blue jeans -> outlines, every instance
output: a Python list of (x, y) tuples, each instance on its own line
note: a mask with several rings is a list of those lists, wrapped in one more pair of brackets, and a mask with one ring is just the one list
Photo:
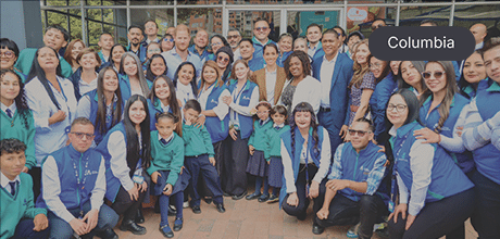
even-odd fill
[(49, 227), (44, 230), (38, 232), (34, 231), (33, 230), (34, 226), (33, 219), (22, 219), (18, 224), (16, 228), (14, 236), (10, 239), (45, 239), (49, 237), (51, 222), (49, 222)]
[[(50, 239), (61, 239), (72, 238), (74, 232), (72, 228), (69, 223), (58, 217), (50, 211), (48, 215), (51, 225), (51, 231)], [(118, 214), (112, 209), (108, 205), (103, 204), (99, 211), (98, 222), (96, 228), (89, 234), (93, 234), (96, 230), (100, 230), (111, 229), (115, 227), (118, 222), (119, 218)], [(90, 203), (88, 202), (83, 206), (83, 210), (85, 214), (90, 211)], [(70, 210), (69, 211), (73, 216), (78, 217), (79, 209)]]

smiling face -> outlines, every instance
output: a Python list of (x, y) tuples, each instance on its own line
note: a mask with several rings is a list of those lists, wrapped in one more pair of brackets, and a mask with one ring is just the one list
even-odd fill
[(483, 56), (486, 68), (486, 70), (487, 76), (496, 82), (500, 84), (500, 46), (497, 46), (493, 48), (485, 52), (484, 52)]
[(219, 38), (218, 37), (214, 37), (211, 39), (211, 43), (212, 51), (215, 55), (219, 49), (224, 46), (224, 45), (223, 41)]
[(116, 46), (118, 47), (113, 48), (112, 54), (112, 58), (113, 62), (118, 64), (119, 63), (121, 62), (121, 58), (124, 53), (125, 53), (124, 49), (120, 46)]
[(325, 33), (322, 40), (322, 46), (325, 53), (325, 55), (330, 56), (336, 54), (338, 51), (339, 43), (339, 39), (338, 39), (336, 34), (332, 33)]
[(243, 60), (247, 60), (251, 58), (254, 51), (253, 44), (247, 41), (243, 41), (241, 42), (240, 43), (240, 54)]
[(200, 48), (203, 49), (208, 45), (208, 33), (206, 31), (202, 30), (198, 31), (194, 40), (195, 45)]
[(228, 44), (229, 44), (232, 49), (237, 48), (239, 43), (241, 39), (241, 37), (238, 31), (229, 31), (227, 37)]
[(3, 69), (13, 69), (13, 67), (16, 61), (17, 61), (17, 57), (13, 51), (7, 48), (3, 48), (1, 49), (0, 50), (0, 68)]
[(146, 117), (146, 113), (145, 108), (142, 102), (138, 100), (137, 100), (130, 105), (129, 112), (129, 117), (132, 123), (136, 124), (134, 125), (139, 125), (144, 121)]
[[(76, 123), (71, 129), (71, 131), (68, 135), (69, 138), (72, 145), (76, 151), (81, 152), (85, 152), (91, 147), (94, 137), (87, 137), (87, 135), (94, 135), (94, 126), (91, 124), (87, 124), (85, 125)], [(77, 135), (82, 135), (82, 137), (77, 137)]]
[(173, 119), (168, 118), (164, 117), (161, 117), (155, 124), (156, 128), (158, 131), (158, 132), (162, 138), (166, 139), (170, 137), (176, 128), (176, 125)]
[(302, 63), (298, 57), (293, 57), (290, 59), (289, 70), (293, 77), (303, 77), (304, 75)]
[(446, 91), (447, 83), (447, 76), (445, 70), (442, 65), (436, 62), (430, 62), (426, 64), (424, 75), (425, 74), (429, 73), (430, 77), (424, 79), (426, 85), (431, 92), (435, 94), (442, 91)]
[(219, 52), (217, 55), (216, 63), (220, 69), (224, 69), (228, 66), (230, 59), (229, 55), (227, 53), (223, 52)]
[(305, 39), (301, 38), (297, 38), (294, 43), (294, 51), (302, 51), (306, 53), (308, 53), (307, 42)]
[(20, 91), (20, 85), (19, 78), (14, 75), (14, 74), (10, 73), (6, 73), (1, 77), (0, 82), (0, 98), (2, 103), (11, 102), (15, 101), (14, 100), (18, 95)]
[(361, 44), (357, 47), (355, 55), (355, 59), (359, 65), (360, 64), (362, 65), (368, 63), (368, 57), (370, 54), (370, 52), (368, 46), (365, 44)]
[(206, 84), (211, 85), (217, 80), (217, 70), (209, 66), (205, 66), (202, 73), (202, 77)]
[(311, 125), (312, 116), (310, 112), (296, 112), (294, 116), (295, 120), (295, 123), (299, 129), (309, 129), (309, 128)]
[(264, 21), (259, 21), (254, 24), (254, 28), (253, 32), (256, 39), (262, 42), (267, 41), (268, 39), (268, 35), (270, 34), (271, 30), (268, 23)]
[(369, 124), (365, 122), (354, 122), (350, 128), (350, 138), (352, 145), (354, 149), (359, 150), (364, 149), (373, 138), (373, 133), (370, 129)]
[(124, 71), (128, 76), (136, 76), (138, 72), (137, 65), (137, 64), (134, 58), (130, 57), (131, 56), (126, 56), (123, 63)]
[(150, 64), (151, 70), (152, 73), (156, 76), (162, 75), (165, 71), (166, 70), (166, 66), (164, 62), (160, 57), (157, 57), (153, 59)]
[(278, 53), (277, 53), (275, 48), (271, 47), (266, 47), (264, 53), (263, 52), (264, 56), (263, 57), (265, 61), (268, 66), (273, 66), (276, 64), (277, 56), (278, 58)]
[(353, 47), (357, 42), (361, 41), (361, 38), (357, 35), (352, 35), (349, 39), (347, 44), (349, 48), (349, 51), (353, 52)]
[(421, 83), (422, 77), (418, 70), (415, 67), (411, 61), (405, 61), (401, 62), (401, 75), (404, 81), (409, 85), (413, 87), (417, 86)]
[(161, 53), (161, 49), (160, 49), (159, 45), (155, 44), (150, 44), (147, 49), (147, 59), (151, 59), (154, 54), (159, 54)]
[(102, 34), (98, 43), (99, 47), (104, 50), (111, 50), (112, 47), (114, 43), (114, 40), (112, 36), (108, 34)]
[(306, 33), (307, 38), (310, 43), (315, 44), (319, 42), (321, 38), (321, 30), (319, 27), (315, 26), (311, 27), (310, 26), (307, 30), (307, 35)]
[(8, 179), (13, 180), (21, 173), (25, 165), (26, 161), (25, 152), (23, 151), (18, 152), (8, 153), (5, 151), (3, 151), (0, 157), (0, 170)]
[(71, 53), (73, 60), (76, 60), (77, 57), (80, 52), (84, 49), (84, 45), (79, 41), (77, 42), (73, 45), (73, 50), (72, 48)]
[(144, 36), (143, 37), (142, 30), (136, 27), (135, 27), (131, 29), (130, 29), (127, 35), (127, 36), (129, 40), (133, 45), (137, 45), (142, 41)]
[(386, 66), (387, 62), (383, 61), (380, 60), (373, 56), (372, 56), (370, 60), (370, 69), (373, 74), (374, 74), (375, 78), (379, 79), (381, 77), (384, 70)]
[(286, 115), (283, 115), (278, 112), (274, 113), (276, 114), (271, 115), (273, 122), (277, 125), (285, 124), (284, 123), (287, 117)]
[(96, 54), (94, 52), (90, 52), (90, 53), (85, 54), (81, 57), (79, 62), (78, 62), (81, 67), (86, 70), (96, 70), (94, 69), (98, 66), (98, 62), (96, 58)]
[(190, 36), (187, 30), (178, 30), (176, 34), (174, 40), (175, 38), (175, 42), (176, 48), (180, 51), (186, 51), (189, 45), (190, 37)]
[(407, 104), (403, 98), (400, 94), (394, 94), (390, 99), (388, 103), (388, 107), (386, 111), (387, 117), (390, 123), (391, 123), (397, 128), (401, 127), (405, 122), (408, 116), (408, 108)]
[(109, 69), (104, 73), (103, 82), (103, 87), (105, 91), (111, 92), (115, 92), (118, 88), (119, 80), (118, 82), (118, 77), (115, 71), (111, 69)]
[(257, 108), (257, 115), (260, 120), (264, 121), (268, 119), (269, 118), (269, 114), (270, 110), (268, 107), (262, 105)]
[(168, 101), (170, 98), (170, 88), (166, 81), (162, 78), (158, 78), (160, 79), (156, 80), (154, 87), (155, 94), (158, 99), (163, 100), (167, 99)]
[(45, 34), (43, 38), (43, 39), (45, 46), (48, 46), (58, 51), (67, 45), (67, 41), (64, 38), (64, 37), (63, 33), (59, 30), (54, 28), (50, 28)]
[(245, 65), (243, 63), (239, 63), (234, 66), (235, 73), (238, 80), (246, 80), (248, 77), (249, 68)]
[(401, 63), (401, 61), (390, 61), (390, 67), (393, 74), (396, 75), (399, 73), (399, 67)]
[(186, 108), (183, 109), (184, 115), (184, 117), (186, 122), (190, 122), (192, 124), (196, 123), (197, 120), (199, 116), (199, 112), (191, 108), (186, 110)]
[(292, 48), (293, 38), (291, 37), (285, 36), (280, 39), (278, 43), (278, 46), (280, 50), (280, 52), (288, 52), (292, 50)]
[(193, 79), (194, 78), (195, 70), (192, 65), (188, 64), (184, 64), (186, 65), (183, 65), (178, 74), (178, 79), (181, 84), (188, 86), (190, 83)]
[(471, 84), (477, 83), (486, 78), (486, 70), (483, 59), (482, 58), (480, 54), (476, 52), (475, 52), (470, 56), (468, 57), (464, 63), (463, 68), (463, 74), (466, 81)]
[(144, 25), (145, 29), (145, 34), (149, 36), (156, 36), (158, 31), (158, 29), (155, 23), (151, 21), (149, 21)]
[(57, 57), (55, 51), (47, 47), (44, 47), (39, 50), (37, 59), (39, 63), (41, 68), (46, 72), (51, 71), (56, 71), (57, 67), (59, 64), (59, 60)]
[(163, 52), (169, 51), (169, 50), (173, 49), (174, 45), (174, 42), (172, 37), (168, 36), (166, 37), (165, 37), (161, 43), (161, 45)]

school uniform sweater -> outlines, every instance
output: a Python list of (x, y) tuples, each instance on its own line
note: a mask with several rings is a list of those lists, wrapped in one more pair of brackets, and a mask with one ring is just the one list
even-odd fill
[(174, 185), (177, 181), (179, 174), (184, 163), (184, 140), (173, 131), (174, 136), (165, 146), (159, 139), (159, 134), (156, 130), (151, 132), (151, 153), (152, 159), (150, 167), (147, 169), (147, 173), (151, 175), (153, 173), (157, 171), (170, 171), (169, 175), (166, 182), (168, 184)]
[(258, 120), (254, 122), (254, 129), (248, 143), (248, 145), (252, 145), (255, 149), (256, 150), (260, 151), (264, 151), (266, 146), (266, 137), (265, 133), (266, 131), (271, 129), (273, 125), (273, 121), (269, 118), (262, 126), (261, 124), (261, 120)]
[(47, 215), (47, 210), (43, 208), (35, 208), (33, 189), (33, 182), (31, 176), (25, 173), (21, 173), (19, 176), (20, 180), (16, 187), (15, 195), (13, 197), (10, 192), (3, 188), (0, 189), (0, 219), (1, 223), (0, 232), (0, 238), (9, 238), (14, 235), (17, 224), (24, 218), (33, 218), (40, 213)]
[(13, 118), (10, 118), (2, 109), (0, 115), (0, 140), (12, 138), (18, 139), (24, 143), (25, 143), (27, 147), (25, 152), (26, 158), (26, 162), (25, 166), (30, 169), (37, 164), (35, 156), (35, 144), (34, 139), (36, 130), (33, 115), (31, 110), (27, 110), (27, 116), (28, 128), (25, 127), (24, 119), (22, 115), (19, 113), (19, 109), (16, 109), (14, 113)]
[(285, 126), (278, 129), (274, 127), (265, 131), (265, 143), (264, 156), (267, 162), (268, 161), (269, 161), (271, 157), (281, 157), (281, 140), (280, 135), (286, 132), (290, 131), (290, 126), (286, 125)]
[(183, 138), (185, 142), (185, 156), (188, 157), (197, 156), (205, 154), (208, 154), (209, 157), (214, 157), (214, 151), (212, 143), (211, 137), (206, 127), (199, 127), (191, 125), (187, 125), (183, 122), (183, 129), (182, 127)]

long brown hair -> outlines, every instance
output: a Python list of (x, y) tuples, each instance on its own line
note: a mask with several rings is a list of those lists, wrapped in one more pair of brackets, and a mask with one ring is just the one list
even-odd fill
[(361, 45), (365, 45), (369, 48), (369, 43), (368, 39), (364, 39), (356, 44), (354, 48), (352, 59), (354, 60), (353, 67), (354, 75), (353, 73), (352, 79), (348, 87), (349, 89), (353, 87), (354, 86), (358, 88), (361, 86), (363, 79), (364, 75), (370, 72), (369, 64), (369, 60), (371, 55), (371, 53), (369, 54), (367, 58), (367, 62), (364, 66), (358, 63), (356, 59), (357, 51), (357, 50)]
[[(182, 137), (182, 115), (179, 104), (177, 100), (176, 94), (175, 87), (172, 81), (169, 77), (164, 75), (160, 75), (154, 79), (150, 93), (148, 97), (150, 100), (153, 106), (157, 106), (156, 103), (157, 105), (156, 99), (158, 99), (155, 88), (157, 81), (162, 80), (164, 80), (167, 84), (169, 88), (170, 93), (168, 98), (169, 104), (169, 106), (173, 113), (173, 115), (176, 119), (175, 121), (177, 126), (175, 131), (178, 135)], [(150, 116), (153, 117), (157, 117), (155, 116)]]
[(200, 91), (202, 90), (205, 84), (205, 80), (203, 74), (204, 69), (207, 67), (209, 67), (215, 70), (217, 77), (216, 75), (216, 79), (215, 86), (218, 87), (222, 86), (224, 83), (221, 79), (221, 74), (219, 70), (218, 66), (216, 62), (211, 60), (209, 60), (205, 62), (202, 68), (201, 75), (201, 80)]
[[(95, 125), (96, 129), (100, 134), (104, 136), (108, 131), (110, 129), (117, 124), (122, 121), (122, 108), (124, 103), (122, 99), (119, 81), (120, 79), (117, 72), (113, 69), (112, 65), (105, 67), (99, 72), (98, 77), (97, 95), (98, 97), (98, 108), (96, 114)], [(116, 106), (113, 108), (114, 100), (111, 103), (112, 115), (111, 113), (112, 119), (111, 126), (109, 129), (106, 124), (106, 118), (107, 114), (106, 112), (107, 108), (106, 103), (107, 100), (104, 95), (104, 76), (107, 71), (111, 71), (116, 74), (118, 86), (114, 93), (114, 97), (117, 97)], [(91, 101), (94, 99), (90, 99)]]
[[(73, 66), (76, 61), (76, 59), (73, 59), (72, 56), (72, 49), (73, 49), (75, 44), (78, 43), (78, 42), (82, 44), (83, 48), (86, 48), (86, 46), (83, 41), (79, 39), (74, 39), (76, 40), (71, 41), (68, 45), (65, 51), (63, 58), (73, 67)], [(100, 59), (99, 56), (98, 59)]]
[[(242, 59), (235, 61), (233, 65), (232, 71), (230, 77), (230, 79), (238, 80), (235, 71), (236, 67), (239, 63), (244, 64), (245, 67), (249, 68), (249, 67), (248, 63), (244, 60), (240, 60)], [(251, 80), (251, 77), (252, 73), (250, 69), (249, 69), (247, 77), (247, 79)]]

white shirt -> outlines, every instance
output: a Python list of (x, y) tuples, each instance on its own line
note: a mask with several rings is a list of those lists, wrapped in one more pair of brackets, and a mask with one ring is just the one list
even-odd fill
[(321, 93), (321, 107), (326, 108), (330, 108), (330, 94), (332, 79), (336, 62), (339, 53), (337, 53), (334, 58), (330, 61), (328, 61), (324, 55), (323, 60), (320, 70)]
[(183, 106), (185, 105), (187, 101), (192, 99), (196, 99), (196, 98), (193, 92), (192, 88), (190, 84), (186, 86), (179, 82), (178, 83), (176, 87), (176, 93), (177, 99), (179, 99), (181, 101)]
[(164, 111), (162, 112), (169, 112), (170, 108), (170, 105), (166, 105), (166, 107), (163, 103), (163, 102), (160, 101), (161, 106), (160, 104), (162, 110)]
[(12, 103), (11, 106), (7, 107), (7, 106), (0, 102), (1, 110), (5, 112), (8, 115), (6, 111), (8, 109), (10, 109), (11, 113), (12, 111), (12, 115), (13, 117), (15, 112), (17, 108), (17, 107), (15, 102)]
[(233, 56), (234, 61), (239, 60), (241, 59), (241, 55), (239, 47), (236, 51), (233, 51), (233, 55), (234, 57)]
[[(164, 139), (167, 143), (168, 142), (172, 139), (173, 139), (174, 135), (173, 132), (168, 138)], [(163, 139), (162, 135), (161, 137), (161, 134), (158, 133), (158, 139), (160, 142), (162, 138)]]
[[(321, 92), (321, 83), (316, 79), (311, 76), (306, 76), (297, 86), (293, 97), (291, 110), (297, 105), (302, 102), (307, 102), (312, 105), (316, 116), (317, 116), (319, 111), (321, 98), (321, 94), (318, 94), (318, 92)], [(291, 80), (287, 80), (283, 88), (283, 92), (289, 84), (290, 84)], [(282, 101), (283, 94), (281, 94), (278, 104), (284, 105)]]
[[(240, 107), (239, 102), (242, 96), (242, 93), (238, 98), (236, 98), (240, 90), (240, 89), (236, 88), (234, 90), (231, 95), (232, 99), (233, 99), (230, 104), (229, 106), (231, 110), (230, 113), (230, 125), (240, 125), (239, 122), (239, 117), (237, 117), (237, 113), (246, 116), (251, 116), (253, 115), (249, 112), (257, 105), (259, 101), (259, 89), (257, 85), (252, 91), (250, 101), (248, 106), (241, 106)], [(248, 82), (242, 87), (245, 88), (248, 83)], [(234, 102), (235, 97), (237, 102)], [(243, 91), (244, 89), (241, 89)]]
[(276, 69), (272, 72), (267, 72), (269, 71), (265, 68), (266, 75), (265, 75), (267, 100), (267, 102), (271, 104), (271, 106), (274, 106), (275, 90), (276, 83), (277, 79), (277, 66)]
[(7, 178), (4, 174), (0, 172), (1, 176), (1, 187), (5, 189), (6, 189), (6, 191), (12, 194), (11, 186), (8, 184), (11, 182), (17, 182), (16, 185), (15, 189), (16, 191), (19, 187), (18, 184), (20, 184), (20, 178), (18, 174), (15, 179), (11, 181), (11, 180)]
[(97, 89), (97, 85), (98, 81), (97, 82), (97, 77), (89, 83), (86, 82), (81, 79), (78, 81), (80, 94), (82, 96), (86, 93), (91, 91)]
[[(226, 96), (231, 96), (230, 92), (226, 89), (220, 94), (220, 95), (216, 103), (218, 105), (212, 109), (219, 119), (222, 121), (225, 117), (229, 111), (229, 106), (223, 102), (222, 98)], [(202, 89), (205, 88), (200, 89), (200, 92), (198, 100), (201, 106), (203, 112), (206, 110), (206, 106), (208, 99), (209, 96), (213, 90), (216, 83), (214, 83), (206, 90)]]

